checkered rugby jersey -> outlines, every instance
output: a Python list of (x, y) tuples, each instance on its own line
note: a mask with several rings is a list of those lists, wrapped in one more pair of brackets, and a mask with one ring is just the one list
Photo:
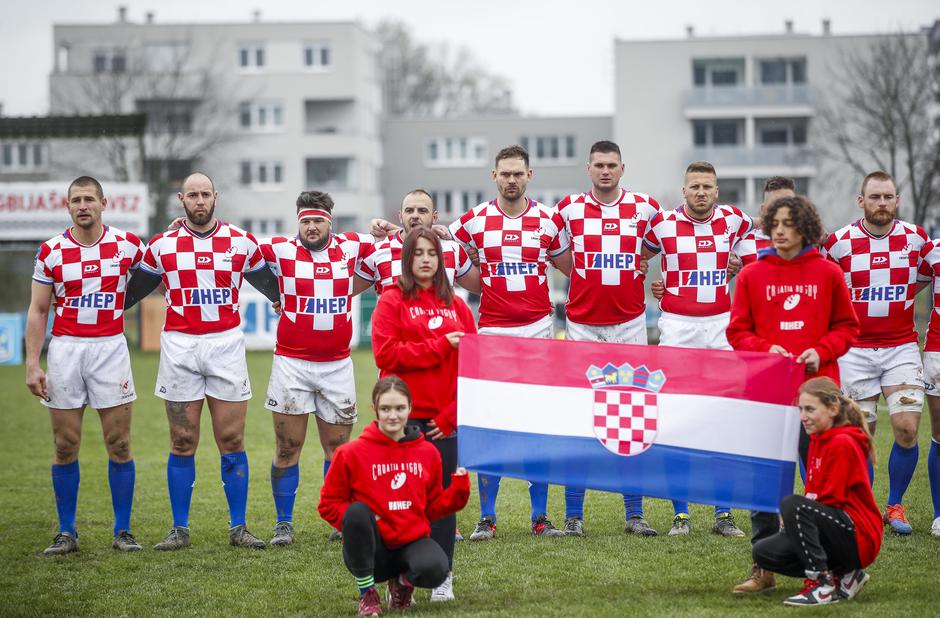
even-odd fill
[(282, 313), (278, 323), (275, 354), (317, 362), (324, 362), (344, 359), (350, 355), (349, 343), (352, 335), (351, 302), (355, 275), (363, 259), (373, 252), (374, 236), (353, 233), (333, 234), (327, 247), (320, 251), (310, 251), (296, 238), (275, 237), (260, 245), (265, 260), (277, 276), (281, 295)]
[(123, 333), (124, 298), (129, 271), (138, 267), (144, 251), (143, 242), (133, 234), (105, 225), (101, 237), (93, 245), (85, 246), (76, 241), (69, 230), (41, 244), (36, 256), (33, 280), (53, 287), (55, 310), (52, 332), (55, 336), (105, 337)]
[(651, 220), (662, 209), (656, 201), (646, 194), (629, 192), (621, 189), (620, 197), (611, 204), (601, 203), (591, 192), (568, 196), (556, 205), (571, 241), (573, 265), (566, 308), (567, 317), (577, 323), (591, 325), (607, 325), (625, 323), (644, 313), (645, 309), (644, 276), (638, 269), (641, 257), (642, 242)]
[(918, 282), (932, 282), (933, 304), (925, 344), (924, 351), (933, 352), (940, 351), (940, 240), (930, 240), (924, 244), (920, 251), (920, 263), (918, 273)]
[(855, 347), (870, 348), (892, 347), (917, 341), (913, 312), (921, 249), (928, 240), (924, 231), (916, 225), (896, 220), (888, 233), (881, 238), (870, 235), (860, 220), (832, 233), (825, 242), (822, 252), (841, 267), (844, 273), (861, 329)]
[(763, 231), (755, 228), (749, 238), (749, 239), (754, 241), (756, 253), (764, 250), (773, 248), (774, 246), (771, 238), (763, 233)]
[(757, 259), (753, 241), (746, 240), (753, 226), (750, 217), (732, 205), (716, 205), (712, 215), (707, 221), (699, 221), (686, 215), (684, 205), (673, 210), (661, 212), (652, 219), (644, 243), (651, 250), (662, 254), (662, 269), (665, 286), (665, 295), (660, 302), (661, 311), (687, 316), (712, 316), (730, 311), (727, 270), (730, 254), (735, 253), (745, 265)]
[(531, 324), (550, 314), (552, 310), (547, 283), (546, 270), (548, 258), (556, 256), (568, 249), (569, 242), (562, 219), (556, 210), (527, 198), (527, 209), (516, 217), (507, 216), (499, 207), (496, 199), (476, 206), (450, 225), (450, 232), (459, 243), (473, 246), (479, 253), (482, 289), (479, 326), (511, 327)]
[(161, 276), (166, 289), (167, 312), (164, 330), (196, 334), (202, 334), (225, 331), (239, 326), (238, 295), (244, 273), (266, 267), (258, 244), (253, 235), (230, 224), (217, 221), (215, 229), (207, 236), (203, 238), (194, 235), (185, 224), (178, 229), (157, 235), (151, 240), (141, 263), (142, 270)]
[[(376, 243), (373, 252), (362, 261), (361, 274), (366, 278), (375, 282), (375, 287), (377, 294), (381, 294), (385, 288), (395, 285), (401, 274), (401, 259), (403, 244), (403, 239), (400, 230), (394, 234), (383, 240)], [(458, 243), (448, 240), (441, 240), (443, 265), (449, 282), (454, 285), (455, 279), (464, 276), (472, 267), (472, 262), (463, 247)]]

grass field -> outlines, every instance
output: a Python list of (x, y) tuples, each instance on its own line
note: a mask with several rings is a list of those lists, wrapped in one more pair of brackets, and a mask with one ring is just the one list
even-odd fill
[[(328, 527), (316, 513), (315, 505), (321, 482), (321, 450), (312, 429), (301, 461), (301, 483), (294, 517), (298, 541), (292, 548), (252, 551), (228, 547), (226, 505), (219, 474), (219, 460), (207, 414), (203, 414), (202, 443), (197, 455), (197, 481), (190, 520), (194, 546), (191, 550), (164, 554), (149, 549), (169, 530), (171, 522), (165, 479), (168, 433), (162, 402), (152, 395), (158, 355), (135, 353), (134, 368), (138, 392), (131, 440), (138, 471), (132, 531), (146, 547), (140, 554), (119, 554), (110, 549), (112, 519), (105, 452), (96, 413), (86, 411), (78, 517), (81, 553), (50, 560), (39, 555), (57, 530), (49, 467), (53, 450), (47, 412), (25, 389), (23, 367), (0, 367), (3, 431), (0, 441), (0, 615), (82, 615), (107, 616), (192, 615), (262, 616), (271, 615), (354, 616), (358, 593), (342, 562), (340, 545), (327, 543)], [(458, 543), (455, 561), (455, 604), (429, 604), (426, 591), (419, 591), (415, 615), (528, 616), (790, 614), (802, 611), (783, 607), (780, 600), (799, 589), (798, 580), (782, 578), (777, 592), (758, 598), (735, 598), (728, 592), (750, 569), (750, 547), (748, 539), (723, 539), (709, 533), (709, 508), (693, 506), (693, 535), (687, 538), (634, 538), (623, 535), (623, 508), (620, 496), (588, 492), (585, 539), (542, 540), (529, 537), (527, 491), (523, 482), (506, 480), (499, 499), (500, 533), (495, 543)], [(908, 538), (887, 537), (868, 586), (856, 601), (816, 610), (815, 614), (842, 614), (916, 616), (940, 614), (940, 539), (928, 535), (932, 517), (924, 458), (930, 443), (927, 414), (921, 429), (921, 461), (907, 498), (915, 534)], [(248, 354), (255, 396), (251, 403), (245, 442), (252, 469), (248, 514), (249, 528), (267, 541), (275, 518), (268, 472), (274, 444), (270, 413), (261, 407), (272, 360), (269, 353)], [(362, 425), (371, 418), (366, 398), (376, 376), (369, 351), (355, 353)], [(878, 438), (880, 459), (875, 489), (879, 504), (885, 500), (889, 423), (883, 417)], [(671, 519), (671, 506), (663, 500), (648, 500), (646, 517), (664, 534)], [(479, 514), (475, 489), (468, 508), (458, 516), (459, 528), (468, 536)], [(550, 515), (559, 526), (564, 520), (561, 488), (551, 488)], [(748, 514), (736, 511), (738, 525), (749, 531)]]

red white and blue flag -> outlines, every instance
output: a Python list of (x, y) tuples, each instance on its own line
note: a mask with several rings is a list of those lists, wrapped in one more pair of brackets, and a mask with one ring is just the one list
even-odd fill
[(777, 511), (781, 498), (792, 493), (800, 419), (794, 400), (803, 372), (791, 359), (771, 354), (469, 335), (461, 341), (458, 386), (458, 431), (460, 464), (475, 471), (530, 480), (708, 504), (719, 504), (768, 512)]

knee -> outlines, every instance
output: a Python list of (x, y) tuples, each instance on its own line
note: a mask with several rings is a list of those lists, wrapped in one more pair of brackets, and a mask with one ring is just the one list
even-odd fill
[(358, 534), (363, 534), (367, 529), (371, 527), (374, 515), (371, 510), (365, 503), (359, 502), (353, 502), (347, 509), (343, 516), (342, 527), (344, 534), (348, 531)]
[(73, 462), (78, 456), (80, 444), (80, 437), (77, 433), (65, 431), (57, 433), (54, 437), (55, 459), (55, 463), (61, 465)]
[(304, 443), (302, 440), (278, 437), (276, 447), (275, 462), (278, 467), (288, 467), (298, 463), (301, 450)]
[(449, 572), (448, 562), (445, 557), (437, 559), (422, 566), (422, 580), (426, 583), (426, 587), (431, 588), (435, 588), (441, 585), (445, 580)]
[(917, 428), (916, 424), (904, 423), (906, 424), (894, 427), (894, 431), (895, 441), (901, 446), (905, 448), (911, 448), (916, 444), (917, 438)]
[(223, 454), (240, 452), (244, 450), (243, 435), (242, 431), (229, 430), (223, 432), (218, 436), (217, 441), (219, 449)]
[(176, 455), (183, 456), (191, 456), (195, 453), (198, 442), (196, 435), (187, 431), (173, 431), (171, 434), (171, 452)]
[(332, 459), (333, 452), (340, 446), (344, 444), (348, 441), (349, 437), (348, 433), (344, 432), (328, 436), (322, 443), (324, 454), (326, 459)]
[(804, 498), (796, 494), (792, 494), (783, 498), (780, 504), (780, 511), (781, 515), (785, 520), (791, 516), (797, 509), (802, 502)]
[(128, 436), (121, 432), (115, 432), (105, 437), (106, 448), (111, 460), (120, 463), (124, 463), (130, 460), (130, 441)]

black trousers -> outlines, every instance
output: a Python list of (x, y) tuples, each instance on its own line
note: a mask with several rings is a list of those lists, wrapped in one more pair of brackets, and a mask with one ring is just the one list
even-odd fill
[(861, 568), (854, 525), (850, 517), (843, 511), (799, 495), (790, 495), (781, 502), (781, 513), (785, 529), (756, 543), (752, 550), (754, 562), (763, 569), (793, 577), (802, 577), (808, 572), (830, 571), (839, 576), (855, 569)]
[[(776, 513), (772, 513), (751, 511), (751, 516), (752, 534), (751, 539), (752, 545), (779, 532), (780, 527), (779, 522), (779, 517)], [(799, 456), (805, 469), (807, 463), (809, 444), (810, 443), (809, 436), (801, 424), (800, 431), (798, 449)]]
[(409, 582), (418, 587), (433, 588), (444, 582), (449, 570), (447, 559), (439, 545), (427, 536), (395, 550), (388, 549), (383, 542), (378, 531), (374, 515), (367, 505), (361, 502), (353, 502), (344, 515), (342, 525), (344, 562), (351, 573), (356, 577), (374, 576), (376, 582), (386, 581), (403, 573)]
[[(455, 514), (431, 522), (431, 530), (430, 537), (438, 543), (444, 551), (448, 559), (448, 567), (452, 570), (455, 541), (456, 525), (457, 519)], [(442, 482), (444, 488), (449, 487), (451, 480), (451, 475), (457, 470), (457, 441), (456, 432), (447, 438), (440, 440), (427, 440), (438, 449), (442, 459)], [(408, 425), (418, 427), (425, 435), (429, 430), (428, 421), (420, 419), (408, 419)]]

